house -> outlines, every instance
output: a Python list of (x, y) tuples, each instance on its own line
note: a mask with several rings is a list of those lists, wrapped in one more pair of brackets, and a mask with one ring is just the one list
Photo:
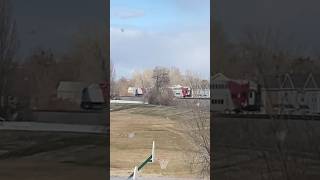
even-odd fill
[(211, 104), (210, 109), (213, 111), (217, 111), (222, 112), (226, 110), (227, 109), (234, 109), (234, 108), (231, 97), (230, 92), (228, 89), (228, 81), (230, 81), (231, 80), (221, 73), (218, 73), (211, 78), (211, 91), (212, 89)]
[(263, 101), (266, 108), (266, 112), (280, 113), (291, 114), (306, 114), (304, 113), (319, 114), (320, 112), (320, 79), (320, 75), (316, 75), (312, 73), (288, 73), (280, 75), (272, 75), (264, 77), (264, 83), (262, 93)]
[(308, 105), (312, 113), (319, 114), (320, 112), (320, 74), (310, 74), (308, 78), (305, 83), (304, 87), (305, 93), (305, 101)]
[(57, 91), (57, 95), (58, 99), (67, 100), (79, 104), (81, 103), (82, 93), (83, 89), (88, 86), (88, 84), (83, 82), (64, 81), (61, 81), (58, 86)]

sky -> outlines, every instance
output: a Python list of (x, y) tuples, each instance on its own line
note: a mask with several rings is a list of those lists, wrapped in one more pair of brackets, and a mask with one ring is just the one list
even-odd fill
[(147, 68), (152, 69), (157, 66), (172, 67), (177, 67), (183, 72), (190, 70), (200, 75), (202, 78), (209, 79), (210, 69), (210, 0), (157, 0), (153, 1), (147, 0), (111, 0), (110, 5), (110, 50), (111, 58), (116, 70), (117, 77), (130, 77), (134, 71), (140, 71)]
[(101, 0), (28, 0), (26, 1), (22, 0), (12, 0), (13, 16), (16, 21), (19, 41), (20, 42), (19, 53), (22, 57), (30, 54), (30, 52), (39, 47), (50, 49), (57, 53), (62, 53), (68, 50), (71, 45), (73, 38), (73, 36), (83, 30), (93, 29), (101, 33), (106, 24), (105, 21), (106, 17), (105, 8), (105, 2)]
[(299, 51), (299, 54), (306, 55), (320, 55), (319, 51), (320, 47), (320, 42), (317, 37), (319, 36), (320, 29), (320, 25), (319, 21), (320, 13), (319, 9), (320, 1), (316, 0), (258, 0), (217, 0), (216, 3), (216, 7), (215, 16), (222, 25), (229, 39), (233, 41), (238, 41), (245, 29), (250, 28), (255, 31), (262, 31), (267, 29), (271, 29), (279, 32), (280, 36), (283, 40), (285, 46), (289, 49)]

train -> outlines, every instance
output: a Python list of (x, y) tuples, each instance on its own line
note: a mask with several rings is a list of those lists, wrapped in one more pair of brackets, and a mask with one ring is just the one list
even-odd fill
[(211, 86), (212, 90), (211, 106), (211, 110), (215, 112), (230, 113), (242, 113), (251, 112), (260, 113), (262, 105), (261, 90), (261, 85), (255, 83), (251, 81), (237, 80), (228, 79), (228, 80), (214, 82)]
[(135, 96), (139, 97), (137, 96), (142, 96), (146, 94), (147, 92), (147, 88), (135, 87), (129, 87), (128, 89), (128, 93), (134, 96)]
[(172, 90), (175, 97), (184, 98), (188, 97), (192, 97), (192, 92), (191, 88), (186, 86), (177, 85), (175, 86), (170, 87), (171, 91)]
[[(209, 98), (210, 96), (210, 89), (193, 89), (187, 86), (175, 85), (168, 88), (172, 90), (174, 96), (178, 98)], [(149, 89), (150, 88), (133, 87), (129, 87), (127, 92), (133, 96), (142, 96), (148, 93)]]

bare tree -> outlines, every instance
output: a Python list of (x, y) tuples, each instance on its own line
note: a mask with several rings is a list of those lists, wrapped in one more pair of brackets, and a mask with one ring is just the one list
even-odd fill
[(118, 96), (119, 94), (119, 92), (116, 81), (116, 71), (113, 63), (111, 61), (110, 63), (110, 98), (114, 98)]
[(118, 93), (119, 91), (119, 96), (125, 96), (132, 95), (128, 93), (128, 88), (134, 86), (134, 82), (131, 81), (133, 80), (130, 80), (124, 77), (121, 77), (118, 81), (117, 79), (116, 85)]
[[(184, 107), (190, 111), (187, 116), (182, 122), (182, 125), (190, 138), (191, 142), (194, 146), (194, 151), (187, 155), (192, 156), (191, 162), (189, 162), (191, 170), (195, 172), (204, 177), (208, 177), (210, 174), (210, 127), (210, 112), (209, 103), (206, 103), (206, 101), (201, 101), (201, 99), (193, 99), (195, 100), (185, 101)], [(209, 86), (209, 82), (206, 80), (202, 80), (197, 74), (190, 71), (186, 72), (185, 80), (190, 87), (194, 90), (199, 91), (203, 91), (208, 90)]]
[(178, 68), (174, 67), (173, 66), (170, 70), (169, 74), (170, 80), (170, 84), (172, 85), (183, 84), (183, 76)]
[(157, 90), (161, 89), (162, 88), (167, 88), (170, 83), (169, 70), (167, 68), (161, 67), (156, 67), (153, 71), (153, 76), (152, 78), (154, 79), (155, 83), (154, 85)]
[(78, 65), (74, 68), (77, 70), (78, 80), (87, 82), (91, 83), (95, 83), (103, 81), (109, 81), (110, 73), (109, 75), (110, 70), (109, 64), (104, 50), (106, 45), (106, 43), (101, 42), (101, 38), (97, 34), (98, 34), (96, 30), (89, 29), (89, 30), (80, 31), (74, 35), (74, 39), (73, 48), (68, 58), (76, 64)]
[(152, 81), (153, 71), (148, 69), (146, 69), (142, 71), (135, 71), (132, 76), (132, 80), (133, 80), (135, 85), (134, 86), (136, 87), (149, 88), (151, 87), (153, 82)]
[(173, 90), (169, 89), (170, 82), (169, 71), (167, 68), (161, 67), (157, 67), (153, 70), (153, 74), (152, 78), (154, 79), (154, 85), (150, 92), (148, 94), (148, 102), (151, 104), (170, 105), (172, 102), (174, 96), (172, 91)]
[(8, 80), (9, 76), (13, 69), (13, 62), (16, 54), (17, 44), (17, 37), (15, 20), (12, 17), (11, 5), (9, 0), (0, 0), (0, 91), (1, 103), (0, 108), (1, 112), (0, 116), (7, 116), (7, 112), (8, 102), (7, 100), (8, 92), (7, 92), (9, 84)]
[[(270, 129), (269, 136), (274, 138), (269, 140), (273, 143), (272, 152), (270, 151), (261, 150), (262, 157), (268, 169), (268, 178), (273, 179), (292, 179), (296, 176), (302, 177), (306, 177), (304, 173), (296, 170), (296, 168), (301, 169), (307, 169), (306, 164), (298, 162), (303, 161), (307, 158), (301, 150), (316, 154), (314, 157), (317, 157), (317, 152), (312, 152), (312, 149), (315, 145), (318, 149), (319, 144), (312, 140), (315, 136), (319, 136), (311, 129), (308, 121), (300, 121), (299, 124), (306, 127), (305, 132), (301, 128), (297, 128), (294, 134), (289, 134), (288, 131), (293, 131), (295, 122), (290, 120), (286, 117), (281, 116), (283, 112), (278, 113), (273, 111), (273, 106), (277, 100), (273, 98), (267, 93), (264, 101), (266, 102), (267, 114), (269, 117), (268, 129)], [(294, 70), (298, 72), (302, 70), (312, 69), (313, 63), (307, 58), (299, 58), (289, 63), (285, 59), (292, 58), (286, 49), (281, 46), (283, 42), (279, 33), (271, 29), (268, 29), (264, 31), (247, 31), (242, 42), (246, 56), (245, 56), (252, 64), (253, 73), (260, 84), (267, 89), (269, 88), (265, 78), (271, 73), (280, 73), (284, 71), (288, 72), (289, 71)], [(264, 134), (258, 135), (259, 128), (259, 124), (252, 122), (248, 131), (248, 136), (247, 140), (255, 147), (261, 147), (265, 146), (260, 140), (266, 138)], [(297, 132), (299, 137), (307, 137), (309, 147), (298, 147), (304, 145), (297, 139), (291, 139)], [(275, 175), (275, 168), (280, 170), (281, 174)], [(282, 64), (276, 62), (282, 59)], [(293, 150), (297, 154), (292, 154)], [(282, 98), (280, 93), (280, 98)]]
[(50, 50), (36, 49), (30, 57), (29, 56), (23, 64), (27, 71), (28, 83), (32, 94), (28, 95), (33, 99), (33, 105), (37, 107), (42, 106), (48, 106), (50, 101), (51, 97), (55, 96), (56, 90), (59, 80), (57, 73), (57, 63), (53, 54)]
[(225, 63), (226, 57), (226, 51), (228, 44), (223, 28), (221, 23), (214, 19), (212, 20), (213, 24), (213, 41), (213, 54), (214, 56), (212, 64), (213, 64), (211, 71), (215, 74), (216, 73), (220, 72), (224, 73), (224, 70), (228, 68), (227, 67)]

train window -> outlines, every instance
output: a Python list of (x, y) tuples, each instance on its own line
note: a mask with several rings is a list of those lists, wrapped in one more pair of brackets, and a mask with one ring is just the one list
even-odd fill
[(221, 103), (222, 104), (224, 104), (224, 100), (222, 98)]

